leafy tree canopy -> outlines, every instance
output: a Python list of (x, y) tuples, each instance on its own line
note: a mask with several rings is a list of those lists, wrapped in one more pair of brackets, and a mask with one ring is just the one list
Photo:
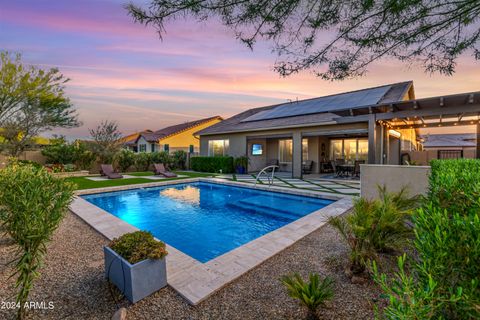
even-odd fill
[(364, 75), (372, 62), (385, 57), (392, 57), (405, 62), (420, 64), (427, 73), (454, 74), (457, 59), (461, 54), (468, 53), (472, 54), (476, 60), (480, 60), (480, 0), (386, 0), (382, 1), (364, 0), (338, 1), (324, 0), (150, 0), (149, 6), (145, 8), (131, 3), (125, 7), (135, 21), (147, 25), (154, 25), (163, 37), (166, 23), (177, 18), (192, 17), (200, 21), (212, 18), (220, 18), (224, 25), (234, 30), (236, 36), (251, 49), (260, 38), (273, 43), (273, 49), (279, 56), (274, 68), (283, 77), (305, 70), (311, 70), (319, 77), (330, 80), (341, 80)]
[(76, 127), (80, 124), (73, 106), (64, 91), (67, 80), (56, 68), (44, 70), (37, 67), (24, 65), (19, 54), (13, 55), (6, 52), (0, 52), (0, 126), (2, 130), (0, 134), (4, 139), (4, 146), (12, 156), (16, 156), (23, 151), (35, 136), (42, 132), (61, 127), (66, 128)]

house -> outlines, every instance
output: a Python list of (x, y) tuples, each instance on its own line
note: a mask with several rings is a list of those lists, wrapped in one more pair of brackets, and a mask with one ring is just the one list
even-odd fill
[(215, 156), (228, 155), (236, 157), (249, 156), (248, 172), (257, 172), (269, 164), (278, 163), (281, 171), (291, 172), (293, 177), (302, 177), (302, 164), (306, 160), (313, 161), (313, 173), (321, 173), (331, 160), (341, 159), (350, 163), (360, 160), (373, 164), (400, 164), (403, 150), (414, 151), (419, 148), (418, 129), (433, 126), (466, 125), (474, 122), (478, 125), (477, 114), (480, 110), (480, 92), (416, 99), (412, 80), (377, 87), (263, 107), (248, 110), (198, 132), (200, 139), (200, 154), (204, 156)]
[(421, 136), (421, 144), (424, 152), (428, 152), (430, 155), (429, 159), (436, 158), (440, 159), (449, 158), (475, 158), (476, 144), (476, 134), (470, 133), (456, 134), (458, 133), (452, 133), (450, 134), (430, 134)]
[(173, 152), (178, 150), (182, 150), (191, 153), (199, 153), (199, 138), (194, 133), (198, 131), (207, 128), (212, 125), (216, 124), (223, 120), (220, 116), (215, 116), (207, 118), (175, 125), (171, 126), (155, 131), (147, 130), (129, 135), (123, 138), (124, 146), (135, 152), (145, 152), (147, 153), (161, 151)]

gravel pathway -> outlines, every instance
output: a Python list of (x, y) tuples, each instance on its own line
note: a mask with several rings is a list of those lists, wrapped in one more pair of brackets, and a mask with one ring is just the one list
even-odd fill
[[(347, 255), (346, 248), (334, 230), (327, 225), (309, 235), (292, 246), (241, 277), (195, 307), (190, 306), (170, 287), (165, 288), (135, 305), (131, 305), (123, 298), (119, 304), (128, 308), (127, 319), (295, 319), (303, 319), (307, 312), (296, 302), (288, 297), (284, 288), (278, 280), (282, 275), (297, 271), (306, 277), (309, 272), (317, 272), (324, 276), (328, 275), (335, 279), (335, 298), (327, 307), (319, 311), (320, 319), (373, 319), (373, 300), (379, 296), (379, 291), (373, 284), (357, 285), (351, 284), (342, 271)], [(116, 305), (103, 274), (103, 256), (102, 247), (108, 241), (73, 214), (68, 214), (48, 247), (47, 259), (31, 295), (31, 301), (54, 301), (54, 310), (37, 310), (30, 312), (28, 318), (33, 319), (110, 319), (116, 309)], [(14, 301), (14, 279), (7, 279), (12, 268), (4, 266), (4, 262), (12, 258), (14, 249), (7, 239), (0, 238), (0, 256), (3, 262), (0, 268), (0, 301)], [(14, 311), (0, 309), (0, 319), (14, 319)]]

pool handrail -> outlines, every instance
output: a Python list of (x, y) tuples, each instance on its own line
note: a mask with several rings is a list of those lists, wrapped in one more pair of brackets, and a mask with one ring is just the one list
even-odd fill
[[(279, 168), (279, 166), (277, 165), (270, 165), (264, 168), (257, 174), (254, 185), (255, 187), (262, 173), (265, 173), (267, 176), (269, 186), (271, 186), (273, 184), (274, 180), (275, 169)], [(268, 175), (267, 170), (268, 170), (271, 169), (271, 175), (272, 176)]]

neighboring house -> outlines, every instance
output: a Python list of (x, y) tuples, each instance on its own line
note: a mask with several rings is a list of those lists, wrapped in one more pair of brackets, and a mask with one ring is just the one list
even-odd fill
[(333, 160), (342, 159), (352, 164), (359, 160), (375, 164), (400, 164), (400, 158), (403, 150), (412, 151), (417, 150), (419, 146), (417, 139), (418, 128), (446, 124), (448, 117), (457, 117), (461, 111), (463, 119), (459, 118), (457, 124), (463, 124), (464, 120), (480, 111), (480, 93), (461, 94), (442, 97), (435, 97), (416, 100), (412, 81), (387, 85), (304, 100), (251, 109), (234, 116), (197, 133), (200, 137), (200, 154), (206, 156), (215, 156), (228, 155), (236, 157), (249, 156), (249, 172), (259, 171), (268, 164), (278, 163), (282, 171), (292, 172), (293, 177), (302, 177), (302, 164), (306, 160), (313, 160), (313, 172), (318, 173)]
[(475, 158), (476, 142), (476, 134), (430, 134), (421, 136), (421, 144), (425, 152), (433, 153), (436, 158)]
[(146, 153), (161, 151), (173, 152), (179, 150), (183, 150), (192, 153), (199, 153), (199, 140), (198, 136), (195, 136), (195, 132), (209, 127), (223, 120), (220, 116), (215, 116), (207, 118), (175, 125), (171, 126), (155, 131), (147, 130), (129, 135), (123, 138), (125, 146), (135, 152), (148, 152)]

